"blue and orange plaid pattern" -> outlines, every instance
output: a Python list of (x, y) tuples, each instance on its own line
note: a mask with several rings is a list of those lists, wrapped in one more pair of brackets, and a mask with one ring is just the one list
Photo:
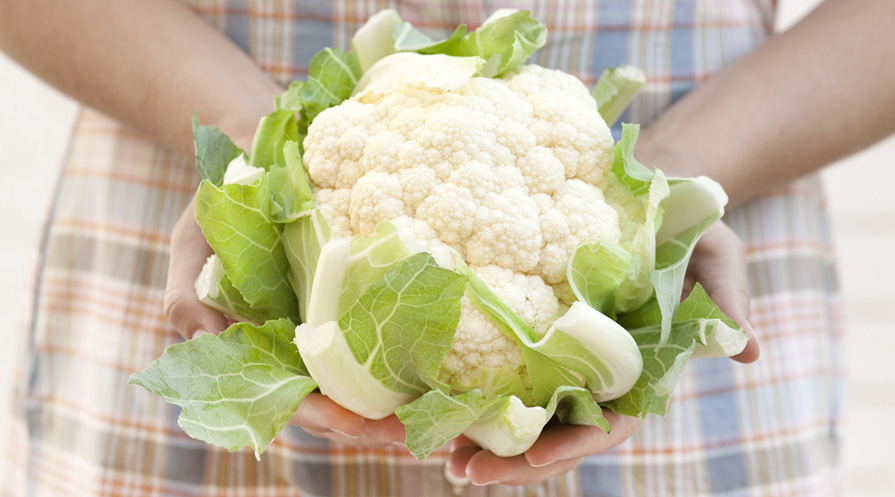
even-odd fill
[[(169, 235), (199, 181), (192, 162), (162, 149), (106, 117), (86, 108), (78, 119), (46, 229), (21, 364), (14, 382), (13, 424), (0, 466), (0, 497), (49, 496), (450, 496), (455, 490), (443, 477), (444, 451), (419, 463), (402, 448), (355, 449), (315, 438), (294, 427), (287, 428), (257, 463), (250, 451), (230, 453), (188, 438), (176, 424), (178, 410), (140, 388), (127, 385), (127, 376), (151, 363), (167, 345), (180, 340), (161, 314)], [(586, 459), (577, 471), (531, 487), (466, 487), (464, 496), (825, 496), (838, 494), (836, 459), (840, 412), (840, 318), (823, 195), (814, 177), (778, 188), (728, 213), (727, 220), (746, 241), (753, 296), (753, 323), (764, 343), (760, 362), (743, 366), (726, 359), (695, 361), (689, 365), (665, 418), (650, 417), (630, 440), (611, 451)], [(188, 4), (250, 54), (270, 76), (283, 85), (306, 74), (309, 58), (325, 45), (346, 48), (354, 30), (376, 11), (390, 6), (434, 36), (444, 35), (461, 21), (476, 27), (497, 7), (527, 8), (551, 27), (550, 43), (536, 55), (536, 63), (570, 72), (591, 85), (605, 67), (627, 62), (643, 68), (649, 82), (623, 119), (646, 124), (694, 86), (768, 38), (776, 8), (772, 0), (638, 0), (438, 1), (194, 0)]]

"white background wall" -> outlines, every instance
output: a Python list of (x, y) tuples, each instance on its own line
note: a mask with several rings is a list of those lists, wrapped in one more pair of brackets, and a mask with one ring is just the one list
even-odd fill
[[(895, 430), (892, 425), (895, 414), (895, 372), (890, 357), (895, 347), (895, 327), (890, 316), (895, 303), (895, 198), (895, 139), (891, 138), (859, 155), (830, 167), (825, 173), (840, 264), (839, 268), (848, 323), (847, 350), (850, 375), (843, 471), (846, 495), (853, 497), (891, 497), (895, 484)], [(0, 55), (0, 150), (2, 179), (0, 195), (0, 314), (5, 319), (0, 331), (0, 447), (4, 447), (9, 366), (17, 347), (10, 346), (19, 334), (15, 332), (23, 314), (23, 297), (31, 272), (40, 229), (66, 143), (66, 138), (76, 111), (75, 104)], [(816, 4), (818, 0), (781, 0), (780, 29), (790, 25)]]

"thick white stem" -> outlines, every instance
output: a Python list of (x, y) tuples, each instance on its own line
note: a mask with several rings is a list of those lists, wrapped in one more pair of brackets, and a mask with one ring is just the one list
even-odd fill
[(358, 363), (351, 351), (337, 322), (329, 321), (317, 327), (307, 324), (300, 325), (296, 330), (295, 342), (306, 366), (319, 387), (322, 393), (341, 406), (368, 419), (381, 419), (393, 414), (396, 408), (413, 400), (415, 396), (398, 393), (387, 388), (379, 381), (372, 376), (368, 368)]
[(518, 397), (512, 395), (506, 405), (501, 408), (496, 408), (487, 413), (468, 427), (464, 434), (479, 445), (500, 457), (509, 457), (521, 454), (530, 448), (538, 438), (547, 421), (545, 408), (537, 406), (526, 407)]
[(345, 260), (349, 253), (352, 241), (348, 238), (334, 237), (322, 246), (314, 276), (306, 319), (307, 324), (314, 326), (320, 326), (331, 321), (337, 321), (339, 317), (337, 311), (347, 267)]
[(728, 197), (721, 186), (713, 180), (704, 176), (698, 176), (689, 181), (677, 182), (670, 178), (670, 193), (661, 205), (664, 210), (663, 223), (656, 235), (656, 242), (657, 246), (673, 238), (704, 220), (712, 217), (719, 218), (723, 215), (725, 206), (728, 202)]
[(578, 341), (600, 359), (612, 375), (612, 381), (604, 384), (598, 391), (593, 391), (594, 386), (589, 385), (596, 400), (605, 401), (619, 397), (629, 391), (640, 377), (643, 367), (643, 359), (637, 344), (627, 330), (615, 321), (584, 303), (579, 301), (572, 304), (565, 315), (555, 321), (548, 334), (557, 330)]

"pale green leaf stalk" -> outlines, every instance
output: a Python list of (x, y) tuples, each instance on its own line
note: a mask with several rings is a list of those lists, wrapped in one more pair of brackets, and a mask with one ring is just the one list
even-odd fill
[(283, 146), (283, 155), (284, 165), (272, 167), (270, 171), (270, 215), (274, 222), (281, 223), (288, 223), (308, 215), (315, 207), (310, 185), (302, 161), (299, 144), (294, 141), (287, 141)]
[(543, 338), (530, 347), (584, 376), (589, 390), (597, 401), (610, 400), (621, 396), (633, 386), (643, 369), (643, 362), (636, 343), (626, 329), (610, 318), (584, 303), (579, 301), (572, 304), (571, 308), (561, 317), (556, 320)]
[(355, 34), (352, 39), (352, 51), (356, 53), (361, 71), (366, 72), (375, 62), (395, 52), (396, 41), (394, 36), (395, 30), (401, 26), (403, 22), (399, 14), (395, 10), (387, 9), (379, 12), (370, 17), (367, 21)]
[(689, 179), (670, 179), (670, 195), (662, 204), (664, 211), (662, 226), (656, 234), (656, 270), (650, 273), (650, 279), (656, 291), (656, 298), (662, 311), (662, 344), (667, 339), (682, 292), (685, 273), (695, 246), (702, 235), (717, 221), (723, 216), (727, 197), (720, 185), (705, 176)]
[(295, 290), (299, 308), (301, 322), (308, 322), (308, 311), (313, 288), (315, 284), (314, 277), (322, 248), (327, 244), (331, 237), (331, 231), (319, 210), (315, 209), (307, 215), (284, 225), (281, 234), (281, 238), (290, 269), (290, 282)]
[(664, 219), (660, 205), (669, 195), (669, 188), (667, 180), (661, 170), (655, 169), (649, 186), (648, 195), (644, 198), (645, 208), (645, 222), (639, 227), (630, 243), (626, 244), (632, 255), (632, 261), (627, 274), (620, 284), (615, 294), (615, 311), (621, 313), (631, 311), (641, 306), (649, 299), (653, 292), (653, 286), (650, 282), (650, 275), (655, 267), (657, 220)]
[(639, 69), (633, 66), (625, 64), (620, 66), (604, 70), (592, 91), (592, 95), (597, 102), (600, 115), (610, 127), (614, 125), (645, 83), (645, 74)]
[(516, 396), (501, 398), (492, 408), (470, 424), (463, 433), (474, 442), (498, 456), (503, 457), (510, 457), (523, 453), (531, 447), (539, 436), (544, 426), (549, 419), (545, 408), (538, 406), (528, 407)]
[(321, 392), (335, 401), (343, 407), (368, 419), (382, 419), (394, 413), (396, 408), (413, 400), (415, 395), (397, 392), (388, 388), (370, 373), (369, 366), (358, 362), (353, 355), (341, 329), (336, 321), (330, 321), (316, 327), (303, 323), (295, 330), (295, 343), (312, 377), (316, 379)]
[(290, 344), (294, 326), (288, 319), (269, 321), (259, 328), (247, 323), (237, 323), (218, 335), (204, 334), (195, 339), (168, 347), (162, 356), (146, 369), (131, 376), (129, 382), (143, 387), (168, 402), (183, 407), (177, 422), (190, 437), (234, 451), (246, 446), (252, 447), (257, 458), (293, 416), (301, 400), (317, 386), (303, 366), (298, 351)]

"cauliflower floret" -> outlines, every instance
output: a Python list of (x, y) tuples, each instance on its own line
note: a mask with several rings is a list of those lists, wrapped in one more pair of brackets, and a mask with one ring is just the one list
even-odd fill
[(449, 244), (459, 244), (471, 236), (475, 227), (476, 204), (471, 193), (466, 189), (450, 183), (445, 183), (433, 189), (429, 197), (424, 200), (417, 211), (417, 217), (429, 224), (443, 242)]
[(532, 194), (539, 193), (551, 194), (559, 188), (565, 179), (565, 172), (563, 164), (557, 159), (549, 149), (540, 146), (536, 146), (529, 149), (527, 153), (517, 159), (516, 165), (522, 176), (527, 187)]
[(499, 195), (495, 194), (489, 195), (478, 209), (475, 218), (475, 230), (466, 246), (466, 260), (471, 264), (479, 265), (494, 264), (520, 272), (529, 271), (537, 265), (542, 236), (537, 216), (538, 210), (532, 198), (516, 190), (508, 190)]
[(503, 191), (512, 189), (523, 191), (525, 184), (521, 173), (517, 168), (509, 166), (497, 167), (490, 167), (475, 161), (470, 161), (465, 164), (456, 168), (447, 179), (448, 182), (470, 191), (477, 202), (481, 204), (489, 194), (498, 194)]
[(538, 276), (521, 274), (495, 265), (471, 266), (469, 267), (492, 288), (496, 294), (540, 336), (544, 335), (558, 315), (559, 311), (559, 303), (553, 289), (544, 283), (543, 279)]
[(631, 190), (622, 185), (615, 175), (611, 174), (607, 177), (603, 191), (606, 203), (614, 209), (618, 213), (621, 236), (621, 241), (623, 242), (632, 240), (640, 225), (645, 222), (645, 210), (643, 201), (637, 199)]
[(321, 213), (328, 223), (334, 235), (339, 236), (351, 236), (352, 232), (349, 211), (352, 190), (348, 189), (323, 188), (315, 190), (314, 195)]
[(484, 314), (477, 310), (467, 297), (462, 297), (460, 320), (453, 341), (452, 347), (443, 361), (439, 375), (440, 380), (450, 385), (457, 391), (467, 391), (476, 387), (483, 369), (507, 367), (521, 375), (525, 368), (522, 352), (517, 344), (492, 323)]
[(566, 179), (578, 178), (599, 185), (612, 165), (612, 154), (613, 140), (608, 127), (598, 113), (596, 103), (580, 80), (564, 72), (531, 65), (520, 68), (505, 75), (503, 80), (509, 88), (529, 102), (533, 109), (535, 118), (529, 126), (539, 145), (550, 148), (565, 168)]
[(305, 149), (304, 162), (314, 183), (325, 188), (330, 187), (351, 188), (362, 175), (358, 165), (358, 159), (368, 136), (373, 135), (385, 129), (384, 125), (379, 119), (379, 113), (376, 106), (363, 104), (349, 100), (318, 115), (311, 124), (308, 131), (309, 136), (313, 134), (315, 138), (304, 142)]
[(573, 178), (563, 183), (554, 196), (536, 195), (540, 214), (541, 229), (544, 243), (541, 249), (538, 267), (533, 271), (551, 285), (565, 280), (567, 263), (574, 250), (579, 244), (601, 240), (614, 243), (619, 242), (621, 236), (618, 213), (605, 202), (603, 192), (595, 186)]
[(449, 246), (442, 241), (431, 227), (426, 222), (419, 219), (415, 219), (405, 215), (397, 218), (391, 222), (399, 229), (403, 237), (425, 248), (432, 256), (440, 267), (455, 269), (454, 253), (454, 249)]
[(403, 199), (406, 215), (413, 216), (419, 206), (432, 192), (441, 183), (436, 176), (433, 169), (425, 167), (414, 167), (402, 170), (399, 174), (398, 179), (403, 188)]
[(404, 213), (403, 188), (396, 176), (380, 172), (372, 172), (360, 178), (351, 191), (349, 213), (352, 229), (356, 232), (369, 237), (374, 235), (376, 224), (394, 219)]
[(391, 131), (384, 131), (368, 138), (363, 148), (362, 153), (358, 161), (358, 166), (363, 175), (373, 172), (378, 172), (393, 173), (397, 172), (400, 165), (406, 164), (406, 162), (399, 162), (397, 159), (403, 145), (406, 140), (403, 136)]

